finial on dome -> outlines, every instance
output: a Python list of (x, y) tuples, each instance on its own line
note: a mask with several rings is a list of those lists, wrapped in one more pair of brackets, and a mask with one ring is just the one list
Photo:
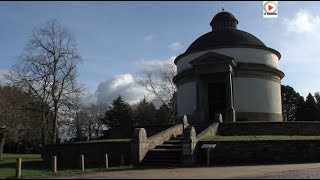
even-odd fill
[(222, 11), (224, 11), (224, 2), (222, 0)]
[(237, 20), (231, 13), (224, 11), (224, 7), (223, 9), (223, 12), (221, 12), (215, 15), (212, 20), (210, 24), (210, 25), (212, 28), (212, 30), (224, 29), (229, 28), (237, 29), (238, 20), (237, 22)]

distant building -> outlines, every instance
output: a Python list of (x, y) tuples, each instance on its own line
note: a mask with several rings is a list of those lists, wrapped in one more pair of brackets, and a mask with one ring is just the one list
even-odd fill
[(190, 122), (194, 124), (207, 124), (213, 121), (215, 114), (219, 113), (222, 114), (224, 122), (246, 121), (282, 121), (281, 94), (281, 80), (284, 76), (283, 72), (279, 70), (279, 60), (281, 56), (279, 52), (273, 49), (268, 47), (256, 37), (249, 33), (237, 29), (238, 20), (230, 13), (224, 11), (215, 15), (210, 24), (213, 30), (203, 35), (193, 42), (186, 51), (175, 59), (175, 63), (177, 66), (177, 74), (173, 79), (177, 86), (177, 104), (178, 118), (186, 114)]

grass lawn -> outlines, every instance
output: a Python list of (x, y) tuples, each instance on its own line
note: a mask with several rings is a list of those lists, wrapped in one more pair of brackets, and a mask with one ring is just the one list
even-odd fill
[(205, 137), (201, 140), (206, 141), (240, 141), (257, 140), (320, 140), (320, 136), (297, 136), (279, 135), (250, 135), (248, 136), (211, 136)]
[(51, 172), (50, 170), (45, 167), (40, 154), (4, 154), (3, 159), (0, 163), (0, 179), (9, 178), (15, 178), (15, 174), (16, 160), (18, 157), (22, 158), (22, 169), (21, 178), (43, 178), (55, 176), (65, 176), (75, 174), (90, 173), (102, 171), (107, 171), (118, 170), (131, 169), (134, 167), (130, 166), (110, 167), (107, 169), (100, 167), (102, 168), (95, 168), (87, 169), (84, 171), (79, 170), (75, 169), (67, 169), (59, 170), (59, 168), (56, 174)]

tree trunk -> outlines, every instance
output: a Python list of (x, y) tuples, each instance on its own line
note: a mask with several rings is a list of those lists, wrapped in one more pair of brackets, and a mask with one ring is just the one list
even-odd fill
[(58, 107), (57, 103), (55, 103), (53, 119), (54, 124), (53, 122), (53, 138), (52, 136), (53, 140), (53, 144), (56, 144), (59, 137), (58, 134), (58, 126), (57, 121)]
[(96, 138), (99, 139), (99, 128), (97, 128), (96, 131)]
[(3, 132), (0, 132), (0, 161), (4, 160), (3, 159), (3, 148), (4, 144), (5, 136)]
[(90, 141), (92, 138), (92, 132), (91, 125), (91, 121), (89, 122), (88, 131), (89, 134), (88, 137)]

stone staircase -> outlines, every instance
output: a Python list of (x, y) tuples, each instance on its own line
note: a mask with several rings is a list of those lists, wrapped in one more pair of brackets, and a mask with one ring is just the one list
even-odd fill
[(172, 138), (168, 141), (165, 142), (161, 145), (157, 146), (153, 149), (148, 151), (141, 163), (142, 166), (180, 166), (181, 162), (182, 144), (183, 134), (177, 135), (177, 137), (173, 138)]

